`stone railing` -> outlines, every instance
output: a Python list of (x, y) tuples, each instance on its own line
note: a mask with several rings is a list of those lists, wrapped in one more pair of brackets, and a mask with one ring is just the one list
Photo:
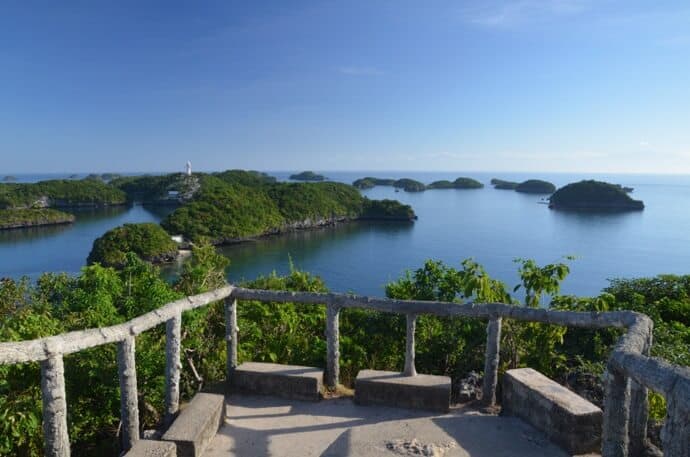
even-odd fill
[(178, 300), (120, 325), (72, 332), (30, 341), (0, 343), (0, 364), (40, 362), (43, 405), (43, 421), (46, 456), (64, 457), (70, 454), (67, 426), (63, 355), (115, 342), (118, 346), (118, 363), (121, 394), (121, 416), (124, 448), (128, 448), (139, 439), (139, 425), (135, 357), (135, 336), (158, 325), (166, 323), (166, 366), (165, 425), (169, 424), (178, 412), (179, 400), (181, 317), (183, 312), (225, 299), (227, 359), (227, 378), (231, 378), (237, 365), (238, 336), (237, 319), (237, 300), (256, 300), (264, 302), (293, 302), (307, 304), (325, 304), (327, 311), (326, 333), (327, 353), (325, 384), (329, 387), (337, 386), (339, 378), (339, 313), (342, 308), (355, 307), (393, 313), (401, 313), (407, 315), (407, 339), (404, 375), (415, 376), (415, 325), (417, 315), (426, 314), (441, 316), (488, 319), (483, 398), (485, 403), (492, 404), (496, 401), (501, 327), (502, 318), (585, 328), (619, 328), (626, 329), (609, 360), (605, 396), (602, 453), (604, 457), (641, 455), (644, 450), (647, 424), (647, 388), (654, 389), (664, 395), (668, 402), (668, 416), (662, 438), (666, 455), (674, 457), (690, 457), (690, 371), (647, 356), (651, 345), (652, 323), (647, 316), (629, 311), (607, 312), (575, 312), (528, 308), (496, 303), (485, 304), (398, 300), (347, 295), (258, 290), (227, 286), (211, 292)]

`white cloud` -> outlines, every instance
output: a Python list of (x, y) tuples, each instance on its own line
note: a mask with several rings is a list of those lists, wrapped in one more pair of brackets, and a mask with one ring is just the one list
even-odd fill
[(360, 66), (343, 66), (338, 68), (338, 71), (343, 74), (353, 76), (371, 76), (382, 75), (383, 73), (382, 71), (374, 67)]

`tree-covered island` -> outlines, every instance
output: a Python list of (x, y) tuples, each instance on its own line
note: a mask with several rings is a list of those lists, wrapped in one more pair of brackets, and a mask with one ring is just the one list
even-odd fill
[(0, 183), (0, 209), (42, 208), (95, 207), (119, 205), (125, 204), (127, 199), (125, 193), (116, 187), (107, 184), (99, 180), (83, 179), (85, 180), (51, 180), (34, 183)]
[(552, 194), (556, 189), (555, 185), (549, 182), (541, 180), (535, 179), (530, 179), (519, 184), (515, 187), (515, 191), (523, 193), (538, 194)]
[(504, 190), (515, 190), (516, 188), (519, 184), (518, 182), (509, 181), (496, 178), (492, 178), (494, 179), (491, 179), (491, 184), (493, 185), (495, 189)]
[(141, 259), (154, 264), (164, 263), (174, 261), (179, 253), (177, 244), (164, 229), (154, 223), (138, 223), (136, 224), (125, 224), (110, 230), (95, 240), (87, 260), (87, 264), (99, 263), (104, 266), (120, 267), (125, 264), (127, 253), (134, 253)]
[(359, 189), (369, 189), (378, 186), (391, 186), (397, 189), (402, 189), (407, 192), (420, 192), (429, 189), (478, 189), (484, 187), (482, 183), (474, 179), (466, 177), (458, 177), (455, 181), (443, 180), (435, 181), (427, 185), (419, 181), (410, 178), (392, 179), (386, 179), (371, 177), (359, 178), (353, 182), (353, 186)]
[(619, 185), (593, 180), (585, 180), (575, 183), (569, 184), (557, 190), (550, 198), (550, 202), (549, 207), (553, 209), (575, 210), (586, 211), (632, 211), (645, 209), (642, 201), (632, 199), (624, 189)]
[(324, 181), (327, 179), (324, 175), (317, 174), (312, 171), (305, 171), (290, 175), (289, 179), (299, 181), (311, 181), (315, 182)]
[(74, 222), (75, 218), (74, 215), (53, 209), (43, 208), (36, 209), (0, 209), (0, 230), (52, 225), (68, 224)]

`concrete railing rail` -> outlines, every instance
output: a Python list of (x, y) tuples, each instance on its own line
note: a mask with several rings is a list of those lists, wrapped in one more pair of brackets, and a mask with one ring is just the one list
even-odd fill
[(41, 362), (45, 452), (47, 456), (65, 457), (70, 455), (67, 431), (63, 355), (115, 342), (118, 346), (118, 363), (121, 394), (121, 415), (124, 447), (128, 448), (139, 439), (139, 424), (135, 356), (135, 336), (158, 325), (166, 323), (166, 362), (165, 425), (169, 425), (177, 413), (179, 405), (180, 353), (182, 312), (225, 299), (227, 360), (227, 377), (231, 378), (238, 362), (237, 300), (251, 300), (326, 305), (327, 358), (324, 381), (329, 388), (337, 386), (339, 379), (339, 314), (341, 309), (354, 307), (407, 315), (407, 338), (404, 374), (411, 376), (416, 374), (414, 361), (416, 316), (420, 314), (455, 317), (468, 317), (488, 320), (483, 397), (485, 403), (494, 404), (496, 397), (502, 319), (589, 328), (626, 328), (609, 360), (606, 379), (602, 452), (603, 457), (616, 457), (640, 455), (644, 452), (648, 413), (647, 389), (651, 388), (664, 396), (668, 403), (668, 415), (662, 437), (665, 455), (673, 457), (690, 457), (690, 370), (647, 356), (652, 343), (652, 321), (645, 315), (629, 311), (605, 312), (577, 312), (527, 308), (498, 303), (487, 304), (397, 300), (350, 295), (258, 290), (227, 286), (211, 292), (181, 299), (122, 324), (109, 327), (72, 332), (30, 341), (0, 343), (0, 364)]

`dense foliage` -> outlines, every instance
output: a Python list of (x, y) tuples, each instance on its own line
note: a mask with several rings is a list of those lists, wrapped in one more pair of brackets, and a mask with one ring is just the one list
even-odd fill
[(325, 176), (315, 173), (312, 171), (304, 171), (299, 173), (290, 175), (289, 179), (293, 180), (304, 181), (322, 181), (327, 180)]
[(87, 260), (88, 264), (97, 263), (107, 266), (120, 266), (124, 264), (128, 253), (135, 253), (140, 259), (155, 263), (159, 263), (174, 260), (177, 256), (177, 244), (173, 241), (168, 233), (158, 225), (153, 223), (139, 223), (135, 224), (125, 224), (110, 230), (95, 240)]
[[(224, 283), (227, 260), (206, 244), (195, 249), (191, 260), (185, 263), (181, 277), (172, 285), (162, 280), (157, 269), (129, 253), (120, 271), (96, 265), (85, 267), (80, 275), (45, 274), (35, 282), (0, 279), (0, 341), (13, 341), (30, 339), (77, 329), (113, 325), (143, 314), (181, 296), (213, 289)], [(560, 284), (569, 272), (564, 262), (540, 266), (530, 260), (518, 260), (520, 283), (513, 289), (490, 277), (479, 264), (467, 259), (458, 269), (432, 260), (385, 287), (388, 297), (452, 301), (501, 301), (520, 306), (546, 306), (545, 299), (550, 296), (550, 307), (583, 311), (629, 309), (645, 312), (655, 321), (653, 354), (680, 364), (690, 364), (690, 276), (662, 276), (654, 278), (615, 281), (597, 298), (582, 298), (558, 295)], [(117, 455), (116, 437), (119, 418), (119, 400), (115, 345), (110, 345), (65, 357), (69, 422), (75, 455)], [(325, 366), (325, 307), (317, 305), (281, 304), (242, 301), (238, 306), (240, 335), (239, 362), (247, 360)], [(516, 366), (531, 366), (563, 382), (570, 382), (573, 374), (588, 373), (599, 384), (604, 361), (620, 333), (616, 330), (567, 329), (551, 325), (519, 323), (504, 320), (501, 370)], [(341, 381), (350, 386), (359, 370), (365, 368), (401, 370), (404, 364), (405, 316), (350, 308), (341, 311), (340, 325)], [(472, 319), (419, 316), (417, 328), (417, 367), (419, 372), (451, 375), (455, 381), (472, 370), (482, 371), (486, 322)], [(0, 455), (40, 455), (42, 447), (40, 379), (38, 364), (0, 365)], [(223, 306), (220, 302), (183, 314), (182, 393), (185, 400), (205, 385), (224, 379), (225, 353)], [(142, 425), (148, 429), (160, 422), (163, 404), (165, 328), (160, 326), (137, 337), (137, 369)], [(253, 288), (324, 292), (328, 290), (321, 279), (293, 268), (287, 276), (268, 275), (244, 284)], [(664, 402), (653, 396), (652, 414), (661, 415)]]
[(206, 238), (215, 243), (222, 243), (251, 237), (277, 230), (283, 224), (284, 219), (275, 203), (263, 189), (259, 188), (226, 183), (217, 178), (213, 178), (217, 183), (208, 178), (206, 184), (192, 201), (177, 209), (162, 222), (162, 226), (170, 233), (183, 235), (190, 240), (196, 241)]
[(535, 179), (530, 179), (519, 184), (515, 187), (515, 191), (524, 193), (541, 194), (552, 194), (556, 189), (555, 185), (549, 182), (541, 180)]
[(640, 210), (645, 207), (642, 201), (632, 199), (626, 192), (622, 186), (593, 180), (587, 180), (569, 184), (557, 190), (550, 198), (550, 207), (557, 209), (592, 210)]
[(10, 210), (0, 209), (0, 229), (6, 229), (22, 227), (70, 223), (75, 220), (74, 215), (53, 209), (43, 208), (38, 209), (12, 209)]
[(511, 181), (502, 180), (497, 178), (493, 178), (492, 180), (491, 178), (491, 184), (493, 185), (495, 189), (506, 190), (515, 190), (519, 183)]
[(0, 209), (48, 207), (97, 206), (119, 205), (126, 203), (126, 196), (122, 191), (99, 180), (52, 180), (33, 183), (0, 183)]

